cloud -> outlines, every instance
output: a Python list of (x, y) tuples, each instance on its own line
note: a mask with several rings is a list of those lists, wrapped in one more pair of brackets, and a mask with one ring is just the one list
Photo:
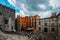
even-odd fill
[(60, 7), (60, 0), (50, 0), (49, 2), (51, 7), (52, 6), (54, 8)]
[(41, 6), (40, 4), (37, 6), (43, 9), (46, 9), (46, 5), (42, 4)]
[(39, 15), (43, 18), (48, 17), (50, 17), (52, 13), (52, 11), (50, 9), (49, 11), (41, 12), (39, 12), (43, 14)]
[(8, 0), (8, 2), (14, 6), (15, 6), (16, 2), (15, 0)]
[(38, 4), (45, 4), (46, 6), (47, 0), (43, 1), (45, 0), (32, 0), (34, 1), (30, 0), (8, 0), (8, 2), (14, 6), (18, 7), (17, 8), (21, 9), (21, 4), (24, 4), (26, 9), (30, 10), (29, 11), (33, 10), (34, 12), (36, 8), (38, 11), (40, 10), (38, 6)]
[(42, 17), (40, 18), (50, 17), (52, 13), (52, 11), (50, 9), (49, 11), (39, 12), (33, 12), (34, 15), (38, 15)]
[[(32, 0), (34, 1), (30, 0), (8, 0), (9, 3), (14, 6), (21, 11), (19, 12), (20, 16), (29, 16), (33, 15), (31, 16), (35, 15), (39, 15), (43, 17), (49, 17), (52, 12), (58, 12), (60, 11), (60, 7), (59, 3), (60, 1), (58, 0)], [(58, 11), (56, 11), (56, 10), (57, 10)], [(50, 13), (50, 14), (49, 15), (49, 13)]]

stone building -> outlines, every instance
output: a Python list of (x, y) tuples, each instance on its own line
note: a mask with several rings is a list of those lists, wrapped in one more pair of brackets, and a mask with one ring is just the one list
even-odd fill
[(58, 34), (60, 37), (60, 12), (58, 15)]
[[(57, 15), (56, 17), (52, 16), (54, 17), (45, 18), (39, 19), (39, 28), (41, 31), (42, 32), (47, 32), (48, 33), (57, 31), (56, 27), (57, 29)], [(54, 15), (54, 14), (53, 13), (53, 15)]]
[(15, 10), (8, 7), (4, 5), (0, 4), (0, 28), (1, 26), (2, 30), (7, 31), (14, 31), (15, 27)]
[[(58, 21), (56, 13), (52, 13), (52, 16), (51, 17), (39, 19), (38, 21), (39, 27), (38, 25), (39, 29), (39, 33), (40, 32), (43, 34), (41, 37), (43, 36), (45, 37), (49, 37), (50, 38), (45, 38), (49, 40), (49, 39), (54, 40), (52, 39), (56, 40), (55, 39), (57, 40), (58, 28)], [(60, 23), (60, 22), (59, 21), (59, 23)], [(47, 36), (45, 36), (44, 35), (45, 35)]]

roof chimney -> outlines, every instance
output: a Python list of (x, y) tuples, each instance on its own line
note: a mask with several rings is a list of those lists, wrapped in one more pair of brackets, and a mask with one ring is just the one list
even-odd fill
[(56, 13), (52, 13), (52, 16), (50, 17), (56, 17), (57, 16)]

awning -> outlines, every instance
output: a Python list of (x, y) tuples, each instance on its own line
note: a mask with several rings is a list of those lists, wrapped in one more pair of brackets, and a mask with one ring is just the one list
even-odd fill
[(32, 30), (32, 28), (27, 28), (27, 30)]

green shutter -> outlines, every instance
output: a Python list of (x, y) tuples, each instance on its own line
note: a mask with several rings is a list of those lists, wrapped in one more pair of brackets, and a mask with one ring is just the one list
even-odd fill
[(1, 12), (1, 7), (0, 10)]
[(2, 15), (1, 11), (0, 14), (1, 15)]
[(3, 8), (0, 8), (0, 11), (3, 11)]

